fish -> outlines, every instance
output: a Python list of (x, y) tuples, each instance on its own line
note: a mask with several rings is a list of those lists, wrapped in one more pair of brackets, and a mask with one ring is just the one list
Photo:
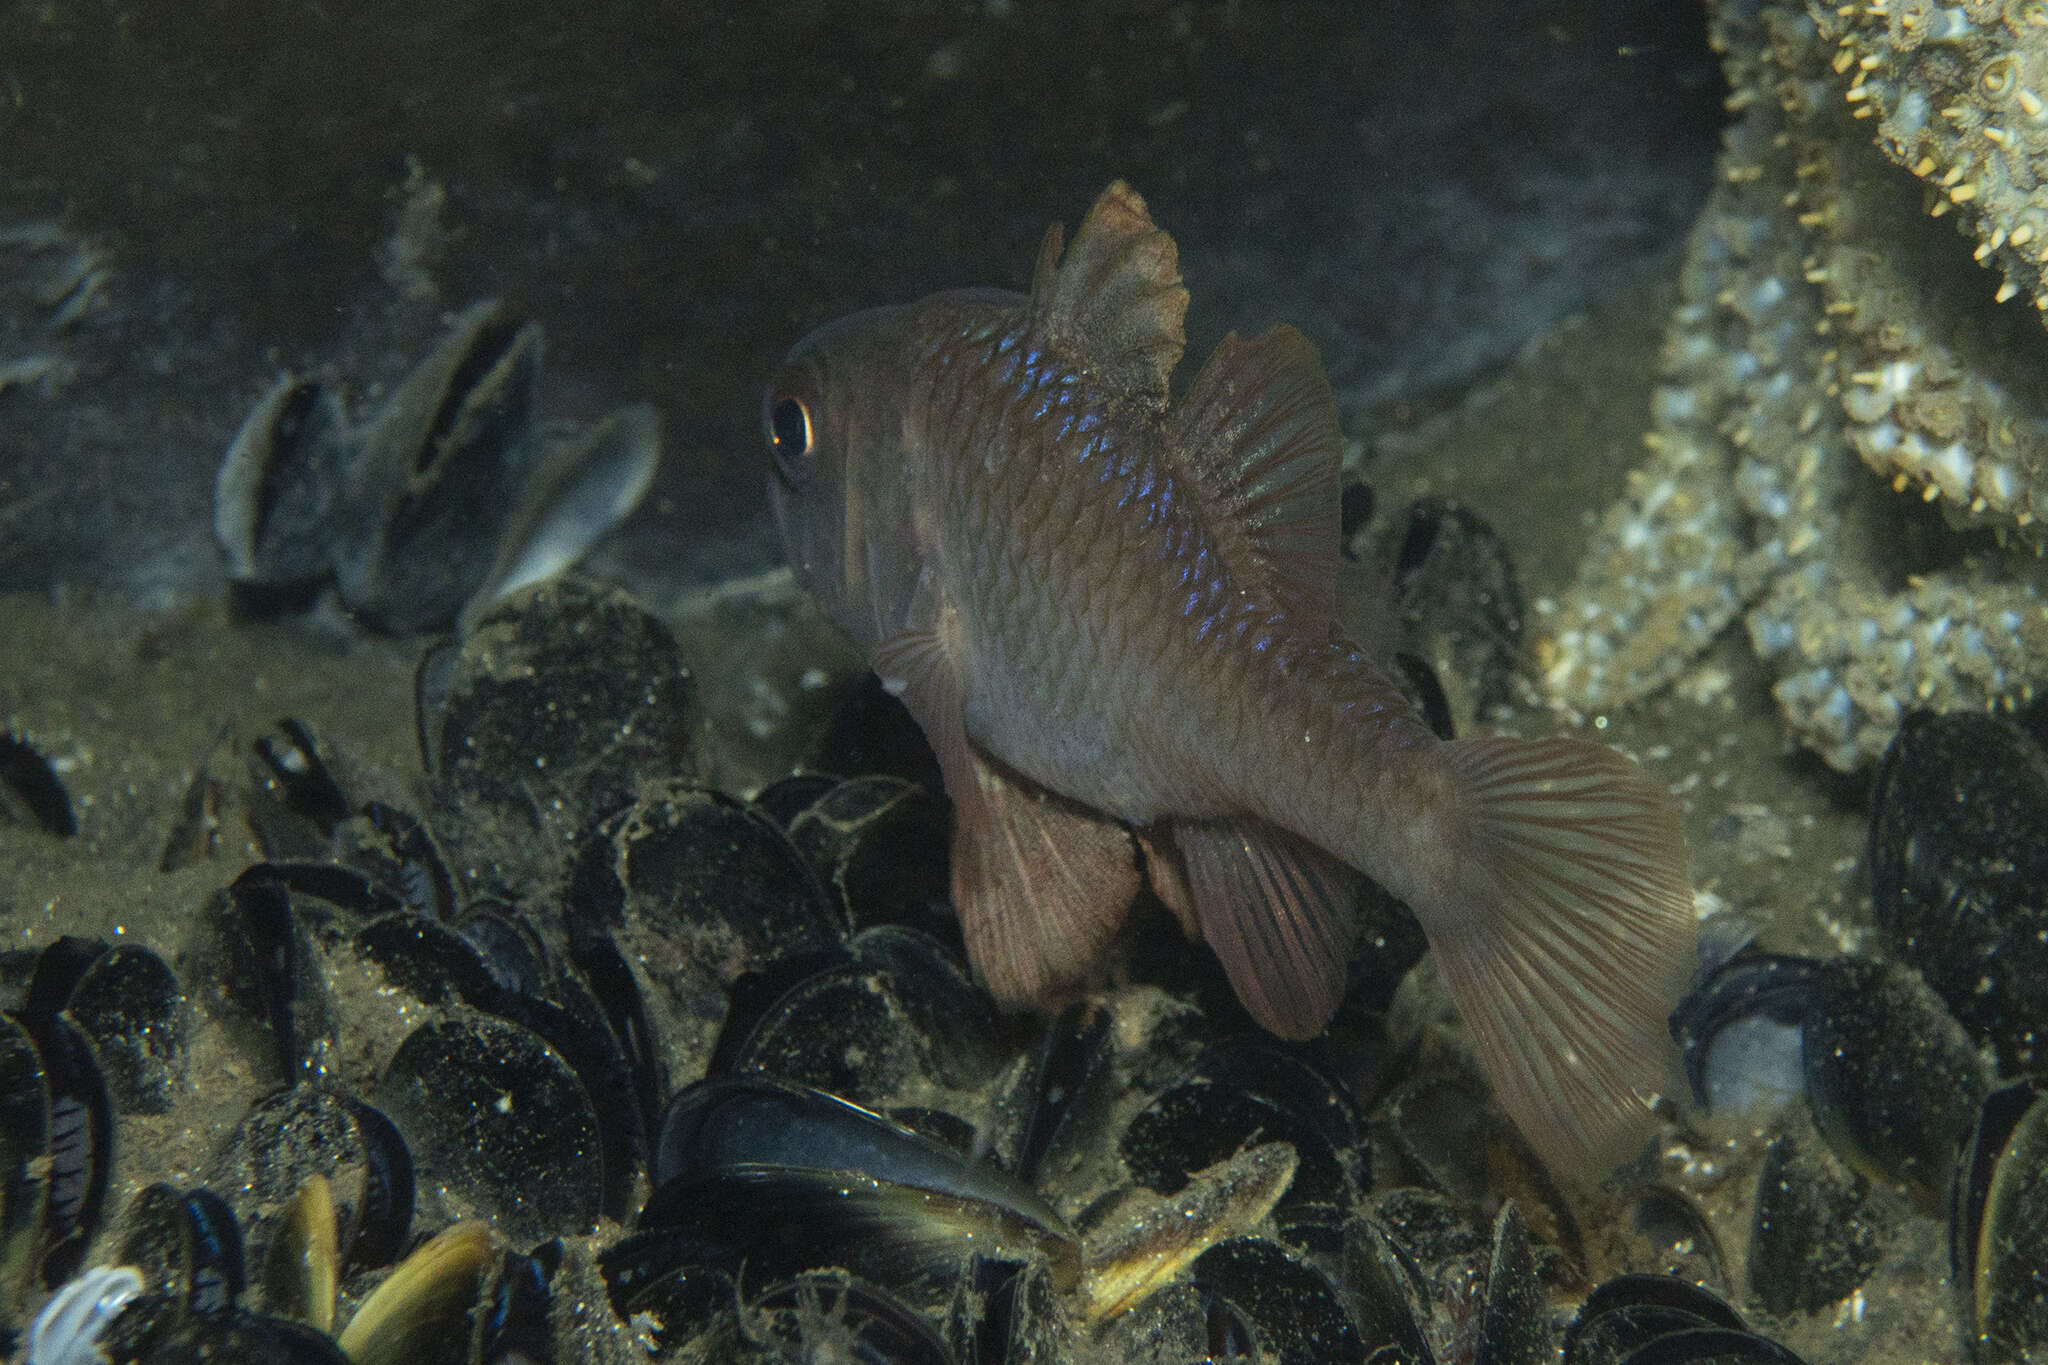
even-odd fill
[(1028, 294), (967, 287), (823, 324), (791, 349), (762, 400), (774, 515), (795, 577), (909, 711), (932, 746), (952, 808), (951, 891), (974, 974), (1007, 1007), (1047, 1007), (1086, 989), (1145, 881), (1217, 958), (1250, 1017), (1275, 1036), (1302, 1040), (1324, 1031), (1342, 997), (1362, 875), (1404, 900), (1420, 922), (1499, 1103), (1553, 1168), (1596, 1174), (1642, 1143), (1674, 1065), (1666, 1021), (1695, 967), (1696, 933), (1681, 819), (1669, 799), (1615, 749), (1571, 738), (1437, 737), (1372, 652), (1337, 623), (1341, 432), (1318, 352), (1290, 325), (1223, 340), (1176, 399), (1188, 299), (1174, 242), (1121, 180), (1102, 192), (1068, 246), (1057, 222), (1045, 234)]

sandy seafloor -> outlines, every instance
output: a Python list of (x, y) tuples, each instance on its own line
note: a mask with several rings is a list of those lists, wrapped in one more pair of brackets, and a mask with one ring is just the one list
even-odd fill
[[(664, 403), (669, 460), (648, 508), (596, 557), (597, 571), (629, 581), (674, 624), (706, 711), (699, 751), (707, 783), (745, 792), (783, 772), (819, 717), (814, 672), (858, 666), (772, 572), (752, 425), (762, 371), (803, 328), (844, 310), (954, 283), (1021, 283), (1041, 222), (1075, 219), (1111, 174), (1130, 174), (1182, 245), (1196, 356), (1227, 327), (1299, 320), (1323, 350), (1383, 519), (1422, 494), (1451, 494), (1492, 522), (1513, 556), (1534, 632), (1643, 448), (1657, 345), (1675, 295), (1676, 241), (1698, 206), (1713, 138), (1676, 115), (1618, 134), (1627, 91), (1570, 123), (1570, 81), (1544, 86), (1545, 49), (1487, 77), (1531, 86), (1506, 110), (1460, 95), (1442, 123), (1387, 114), (1477, 86), (1499, 15), (1477, 3), (1386, 22), (1373, 41), (1428, 53), (1327, 118), (1303, 113), (1288, 94), (1326, 96), (1358, 61), (1344, 7), (1314, 7), (1283, 50), (1300, 64), (1331, 48), (1311, 79), (1259, 68), (1229, 27), (1240, 6), (1130, 5), (1085, 35), (1116, 53), (1031, 85), (1029, 61), (1059, 62), (1065, 13), (1017, 6), (895, 7), (890, 38), (924, 44), (910, 63), (803, 6), (765, 6), (739, 31), (692, 10), (694, 55), (671, 70), (649, 57), (540, 80), (535, 52), (647, 41), (634, 23), (593, 18), (548, 48), (546, 6), (493, 34), (431, 33), (478, 46), (445, 90), (407, 63), (385, 62), (396, 95), (333, 73), (384, 41), (309, 12), (238, 43), (199, 25), (183, 44), (59, 6), (14, 7), (26, 44), (0, 63), (13, 108), (0, 107), (0, 205), (9, 221), (58, 221), (115, 265), (106, 328), (71, 336), (80, 364), (67, 385), (0, 392), (0, 720), (51, 757), (78, 808), (76, 839), (0, 823), (0, 947), (32, 949), (66, 933), (151, 943), (198, 1000), (222, 989), (208, 921), (217, 891), (257, 853), (232, 820), (210, 860), (157, 871), (179, 802), (203, 762), (229, 784), (244, 780), (253, 742), (286, 716), (309, 724), (360, 794), (423, 805), (411, 690), (421, 642), (230, 617), (206, 524), (213, 465), (248, 405), (280, 367), (339, 363), (359, 385), (388, 379), (447, 309), (503, 292), (551, 327), (549, 410), (579, 417), (640, 397)], [(1736, 916), (1774, 950), (1827, 955), (1855, 948), (1869, 927), (1865, 787), (1793, 748), (1748, 642), (1734, 629), (1674, 685), (1611, 716), (1558, 716), (1523, 694), (1497, 721), (1524, 735), (1575, 727), (1634, 753), (1683, 806), (1702, 908)], [(1910, 1213), (1866, 1289), (1833, 1313), (1762, 1325), (1814, 1361), (1957, 1359), (1939, 1222)], [(270, 1079), (250, 1067), (255, 1041), (202, 1032), (186, 1099), (165, 1119), (126, 1119), (108, 1210), (154, 1179), (188, 1182)], [(1703, 1201), (1738, 1287), (1759, 1146), (1740, 1125), (1707, 1125), (1727, 1145), (1667, 1153), (1665, 1175)], [(388, 247), (415, 148), (449, 190), (428, 276), (394, 268)], [(776, 19), (845, 51), (776, 85), (739, 80), (743, 44), (773, 44)], [(139, 73), (152, 81), (135, 136), (91, 104)], [(1354, 155), (1372, 155), (1361, 198), (1397, 207), (1366, 220), (1329, 185)], [(1175, 81), (1242, 79), (1246, 103), (1219, 109)], [(1065, 101), (1041, 127), (1003, 80), (1013, 51), (1032, 99)], [(1602, 179), (1601, 138), (1654, 153)], [(1527, 20), (1563, 53), (1569, 6)], [(1290, 26), (1270, 7), (1244, 6), (1254, 38)], [(1580, 44), (1593, 67), (1628, 45), (1597, 32)], [(669, 118), (701, 157), (661, 160)], [(264, 125), (265, 98), (300, 118), (290, 136)], [(294, 88), (293, 44), (312, 52)], [(1554, 165), (1530, 149), (1570, 144)], [(245, 58), (262, 80), (230, 79)]]

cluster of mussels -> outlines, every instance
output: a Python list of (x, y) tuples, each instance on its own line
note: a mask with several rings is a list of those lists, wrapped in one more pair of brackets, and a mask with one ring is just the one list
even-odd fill
[[(804, 1359), (910, 1363), (1141, 1360), (1619, 1362), (1797, 1361), (1724, 1302), (1740, 1291), (1706, 1211), (1678, 1179), (1638, 1171), (1591, 1224), (1455, 1069), (1411, 1065), (1388, 1044), (1387, 1009), (1420, 947), (1413, 927), (1374, 902), (1348, 1002), (1330, 1036), (1304, 1047), (1260, 1036), (1158, 906), (1125, 947), (1119, 987), (1045, 1022), (1001, 1017), (965, 971), (947, 907), (946, 808), (914, 775), (931, 761), (879, 691), (858, 692), (822, 763), (742, 801), (695, 783), (693, 684), (666, 629), (624, 597), (568, 582), (508, 598), (464, 640), (429, 651), (418, 673), (419, 740), (428, 778), (419, 814), (292, 721), (258, 742), (238, 795), (204, 772), (193, 811), (218, 822), (238, 801), (264, 857), (229, 880), (173, 958), (213, 977), (195, 994), (149, 946), (66, 940), (0, 958), (0, 1332), (21, 1336), (29, 1365), (208, 1360), (450, 1362)], [(2043, 965), (1970, 934), (2029, 905), (2038, 870), (1964, 819), (1951, 789), (1994, 792), (2022, 838), (2048, 810), (2048, 758), (1944, 721), (1909, 727), (1887, 772), (1875, 836), (1886, 929), (1930, 986), (1892, 964), (1734, 958), (1680, 1014), (1677, 1028), (1708, 1101), (1727, 1106), (1745, 1020), (1805, 1031), (1805, 1084), (1824, 1143), (1787, 1131), (1772, 1149), (1747, 1256), (1749, 1297), (1775, 1319), (1855, 1292), (1871, 1172), (1925, 1191), (1954, 1186), (1957, 1272), (1982, 1360), (2012, 1359), (2048, 1340), (2038, 1282), (2048, 1101), (2026, 1086), (1991, 1094), (1955, 1016), (2026, 1068)], [(269, 1086), (229, 1130), (198, 1119), (200, 1059)], [(54, 811), (63, 789), (25, 741), (10, 740), (6, 778), (25, 810)], [(218, 1141), (151, 1161), (183, 1129)], [(185, 821), (165, 862), (204, 845)]]
[(1772, 1315), (1812, 1314), (1858, 1294), (1903, 1238), (1901, 1224), (1921, 1215), (1946, 1218), (1953, 1312), (1970, 1358), (1982, 1364), (2038, 1359), (2048, 1347), (2048, 1092), (2039, 1078), (2048, 1000), (2048, 758), (2028, 731), (2002, 717), (1910, 714), (1879, 767), (1869, 839), (1873, 910), (1884, 956), (1816, 959), (1743, 949), (1711, 972), (1671, 1019), (1695, 1100), (1703, 1109), (1755, 1113), (1795, 1094), (1805, 1103), (1779, 1118), (1758, 1172), (1747, 1266), (1750, 1295)]

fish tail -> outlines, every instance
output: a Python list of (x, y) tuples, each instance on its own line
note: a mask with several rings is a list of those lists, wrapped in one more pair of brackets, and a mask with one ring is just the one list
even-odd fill
[(1632, 762), (1606, 746), (1566, 739), (1477, 738), (1446, 745), (1453, 782), (1454, 836), (1434, 895), (1414, 905), (1500, 1102), (1534, 1146), (1552, 1165), (1583, 1174), (1601, 1174), (1651, 1127), (1650, 1101), (1665, 1090), (1673, 1059), (1666, 1021), (1694, 970), (1696, 934), (1681, 821), (1667, 797), (1643, 779)]

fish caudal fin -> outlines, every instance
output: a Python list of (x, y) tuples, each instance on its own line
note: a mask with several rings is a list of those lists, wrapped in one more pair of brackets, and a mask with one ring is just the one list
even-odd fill
[(1664, 1090), (1673, 1060), (1666, 1022), (1694, 968), (1696, 933), (1680, 819), (1668, 800), (1641, 777), (1632, 762), (1607, 747), (1568, 739), (1536, 741), (1484, 737), (1450, 744), (1445, 751), (1461, 781), (1461, 822), (1444, 905), (1414, 905), (1500, 1102), (1545, 1159), (1565, 1171), (1600, 1175), (1650, 1131), (1650, 1099)]
[(1283, 1038), (1305, 1039), (1323, 1031), (1342, 996), (1349, 953), (1356, 930), (1358, 875), (1336, 859), (1292, 835), (1257, 821), (1174, 821), (1171, 832), (1185, 868), (1185, 893), (1203, 938), (1220, 960), (1239, 1000), (1260, 1026)]

